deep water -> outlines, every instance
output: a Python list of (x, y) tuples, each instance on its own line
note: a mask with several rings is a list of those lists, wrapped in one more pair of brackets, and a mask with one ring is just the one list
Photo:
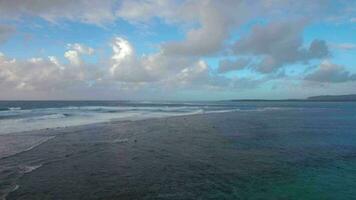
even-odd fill
[[(306, 102), (287, 102), (277, 103), (251, 102), (241, 104), (234, 112), (216, 113), (143, 120), (139, 121), (111, 123), (57, 130), (49, 132), (54, 138), (31, 150), (0, 160), (0, 166), (8, 168), (0, 173), (1, 177), (6, 177), (7, 181), (0, 181), (0, 189), (10, 185), (20, 185), (17, 190), (9, 194), (8, 199), (346, 199), (353, 199), (356, 195), (356, 103)], [(16, 170), (20, 169), (24, 170), (24, 166), (37, 167), (30, 172), (20, 176)]]

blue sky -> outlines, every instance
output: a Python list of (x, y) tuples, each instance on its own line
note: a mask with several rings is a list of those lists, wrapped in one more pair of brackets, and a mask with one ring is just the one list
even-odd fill
[(36, 0), (22, 1), (0, 1), (0, 99), (129, 99), (152, 100), (210, 100), (244, 98), (264, 98), (268, 99), (291, 98), (303, 98), (311, 95), (356, 93), (356, 69), (355, 65), (356, 45), (356, 3), (349, 1), (330, 1), (326, 0), (300, 1), (259, 0), (253, 5), (244, 0), (203, 1), (185, 0), (137, 0), (131, 1), (103, 0), (79, 1), (75, 3), (69, 0), (44, 2)]

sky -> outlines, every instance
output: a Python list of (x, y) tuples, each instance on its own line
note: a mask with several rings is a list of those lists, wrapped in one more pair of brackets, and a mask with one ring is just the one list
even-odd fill
[(271, 99), (304, 98), (309, 96), (331, 94), (335, 95), (356, 93), (356, 1), (344, 0), (195, 0), (57, 0), (50, 1), (34, 0), (0, 0), (0, 100), (211, 100), (234, 99)]

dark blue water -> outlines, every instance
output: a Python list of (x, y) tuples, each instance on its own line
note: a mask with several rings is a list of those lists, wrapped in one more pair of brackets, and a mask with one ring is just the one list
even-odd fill
[[(115, 197), (124, 199), (145, 197), (147, 199), (156, 199), (160, 194), (161, 199), (319, 199), (353, 199), (356, 195), (356, 127), (356, 102), (350, 102), (125, 102), (1, 102), (3, 117), (1, 123), (22, 120), (17, 126), (47, 124), (71, 125), (68, 121), (92, 123), (115, 119), (138, 119), (154, 117), (160, 117), (209, 113), (223, 113), (208, 115), (195, 115), (189, 122), (184, 119), (165, 123), (151, 124), (139, 123), (126, 127), (126, 131), (137, 135), (139, 143), (131, 142), (129, 136), (126, 144), (94, 144), (98, 141), (113, 137), (112, 127), (100, 129), (100, 135), (96, 129), (66, 135), (59, 145), (55, 142), (41, 145), (41, 150), (34, 151), (0, 160), (0, 172), (3, 164), (10, 168), (25, 161), (26, 165), (21, 166), (22, 174), (40, 167), (37, 175), (29, 176), (19, 183), (0, 182), (0, 191), (9, 192), (9, 185), (23, 184), (24, 190), (14, 194), (13, 198), (21, 197), (42, 197), (48, 195), (64, 199), (89, 194), (88, 199), (109, 199)], [(0, 136), (2, 144), (8, 143), (19, 144), (37, 145), (39, 139), (49, 139), (44, 136), (20, 134), (15, 140), (26, 137), (23, 141), (14, 141), (11, 135), (16, 135), (15, 131)], [(40, 168), (42, 162), (59, 157), (64, 160)], [(3, 177), (7, 177), (11, 170), (4, 168)], [(111, 176), (101, 176), (99, 171)], [(73, 159), (66, 155), (77, 155)], [(52, 145), (57, 146), (52, 151)], [(91, 184), (86, 184), (89, 179)]]

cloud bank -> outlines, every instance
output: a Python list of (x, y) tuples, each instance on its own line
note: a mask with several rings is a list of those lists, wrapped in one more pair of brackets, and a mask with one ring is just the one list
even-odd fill
[[(101, 55), (100, 50), (79, 42), (69, 42), (63, 54), (18, 59), (6, 55), (6, 51), (0, 54), (0, 91), (12, 97), (22, 98), (21, 94), (40, 94), (45, 97), (55, 98), (55, 93), (63, 95), (69, 98), (86, 95), (85, 97), (94, 98), (99, 95), (109, 98), (134, 97), (147, 98), (159, 90), (173, 95), (184, 91), (188, 93), (204, 91), (208, 96), (211, 92), (237, 94), (246, 90), (253, 90), (270, 85), (270, 91), (280, 87), (272, 85), (279, 81), (289, 81), (295, 88), (295, 82), (302, 87), (304, 82), (311, 82), (335, 84), (356, 82), (355, 75), (349, 68), (333, 62), (333, 49), (341, 49), (351, 51), (355, 49), (353, 43), (331, 44), (323, 38), (316, 37), (305, 39), (305, 30), (314, 23), (346, 19), (350, 23), (350, 15), (344, 3), (340, 2), (341, 7), (331, 7), (335, 2), (327, 0), (302, 1), (258, 0), (253, 4), (246, 0), (224, 0), (220, 1), (206, 0), (199, 1), (193, 0), (110, 0), (74, 1), (64, 0), (48, 1), (34, 0), (22, 1), (18, 0), (8, 1), (0, 1), (0, 16), (5, 23), (0, 25), (0, 45), (11, 39), (18, 27), (7, 25), (19, 21), (39, 19), (46, 21), (51, 26), (60, 26), (67, 23), (77, 23), (98, 27), (107, 32), (112, 25), (122, 20), (134, 26), (149, 26), (156, 23), (177, 28), (182, 34), (181, 38), (162, 41), (155, 44), (155, 51), (145, 54), (139, 54), (132, 42), (124, 35), (113, 34), (106, 48), (110, 55)], [(100, 56), (99, 61), (89, 60), (94, 56)], [(316, 66), (310, 71), (302, 69)], [(299, 74), (287, 73), (300, 70)]]

